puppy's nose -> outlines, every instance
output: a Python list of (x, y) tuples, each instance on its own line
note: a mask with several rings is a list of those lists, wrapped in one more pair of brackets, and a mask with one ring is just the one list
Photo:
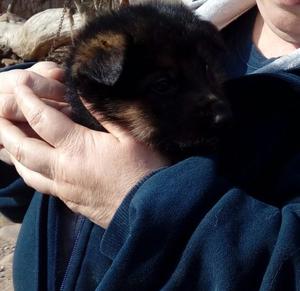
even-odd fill
[(226, 102), (222, 101), (217, 101), (212, 105), (213, 117), (214, 115), (213, 120), (214, 126), (218, 128), (221, 127), (225, 126), (230, 123), (230, 122), (232, 118), (232, 114), (229, 106)]

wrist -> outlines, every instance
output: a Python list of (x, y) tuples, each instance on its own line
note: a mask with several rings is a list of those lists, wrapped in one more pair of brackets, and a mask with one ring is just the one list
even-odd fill
[(150, 170), (146, 173), (130, 183), (126, 184), (126, 185), (120, 195), (116, 195), (114, 201), (111, 200), (106, 203), (105, 207), (103, 207), (103, 213), (93, 222), (105, 229), (109, 227), (112, 221), (115, 220), (116, 215), (116, 221), (120, 221), (120, 218), (124, 218), (127, 214), (125, 216), (129, 204), (134, 194), (145, 181), (158, 172), (166, 167), (162, 167)]

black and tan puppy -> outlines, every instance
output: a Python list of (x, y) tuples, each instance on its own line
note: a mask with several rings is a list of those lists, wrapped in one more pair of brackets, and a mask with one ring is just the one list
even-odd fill
[(146, 4), (122, 8), (118, 11), (98, 18), (88, 24), (78, 36), (74, 46), (66, 63), (67, 71), (68, 100), (72, 106), (76, 120), (84, 125), (97, 130), (102, 130), (99, 122), (109, 120), (129, 130), (135, 138), (159, 150), (173, 161), (179, 160), (192, 155), (212, 153), (222, 125), (229, 114), (229, 109), (221, 93), (222, 78), (219, 58), (224, 46), (217, 29), (209, 23), (201, 20), (185, 7), (180, 5), (167, 5), (156, 1)]

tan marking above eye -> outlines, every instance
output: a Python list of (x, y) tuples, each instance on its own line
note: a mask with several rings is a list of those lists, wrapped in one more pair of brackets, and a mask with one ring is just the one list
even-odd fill
[(126, 40), (124, 34), (118, 34), (110, 32), (104, 33), (99, 33), (92, 38), (89, 39), (80, 43), (76, 51), (72, 68), (72, 77), (76, 77), (81, 66), (86, 64), (90, 61), (94, 59), (100, 51), (106, 52), (107, 53), (111, 52), (123, 54), (121, 53), (125, 50), (126, 44)]

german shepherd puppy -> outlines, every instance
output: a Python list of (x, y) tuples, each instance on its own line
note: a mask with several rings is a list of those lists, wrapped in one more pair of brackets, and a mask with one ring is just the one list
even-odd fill
[(215, 150), (219, 135), (230, 114), (230, 109), (222, 94), (222, 85), (223, 79), (220, 59), (224, 50), (223, 42), (218, 31), (211, 23), (201, 20), (183, 5), (171, 5), (153, 1), (142, 5), (123, 7), (117, 11), (102, 15), (86, 25), (78, 36), (66, 62), (66, 83), (68, 88), (67, 99), (73, 108), (74, 120), (92, 129), (104, 130), (100, 124), (103, 120), (111, 121), (126, 129), (138, 140), (160, 151), (173, 162), (180, 160), (193, 155), (208, 154)]

